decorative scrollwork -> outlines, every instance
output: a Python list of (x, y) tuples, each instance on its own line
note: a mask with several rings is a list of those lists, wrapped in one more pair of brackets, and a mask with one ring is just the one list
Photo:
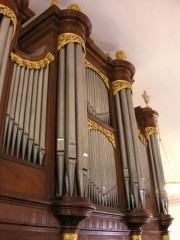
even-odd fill
[(64, 233), (63, 236), (63, 240), (77, 240), (78, 239), (78, 235), (75, 233)]
[(14, 36), (16, 29), (17, 23), (17, 19), (15, 13), (8, 7), (2, 4), (0, 4), (0, 14), (1, 14), (5, 15), (9, 17), (13, 23), (14, 26), (13, 35)]
[(147, 147), (147, 142), (146, 138), (142, 135), (140, 129), (137, 129), (138, 134), (138, 138), (139, 138), (143, 145)]
[(48, 53), (44, 59), (37, 61), (32, 61), (25, 59), (23, 59), (17, 55), (13, 53), (11, 53), (10, 56), (11, 56), (11, 60), (21, 66), (24, 67), (31, 69), (38, 69), (45, 68), (48, 64), (54, 60), (54, 56), (50, 53)]
[(131, 240), (141, 240), (141, 235), (132, 235), (131, 238)]
[(148, 127), (146, 128), (145, 129), (146, 138), (147, 140), (150, 136), (150, 135), (154, 134), (158, 134), (158, 132), (156, 128), (154, 127)]
[(68, 7), (68, 9), (77, 11), (81, 12), (81, 9), (79, 5), (74, 3), (72, 5), (71, 3)]
[(80, 44), (83, 48), (85, 53), (86, 53), (85, 42), (79, 35), (72, 33), (65, 33), (60, 35), (59, 34), (58, 41), (58, 48), (57, 46), (58, 51), (64, 46), (69, 43), (71, 43), (75, 42)]
[(109, 89), (109, 79), (99, 70), (93, 65), (89, 62), (90, 61), (85, 60), (85, 67), (90, 68), (96, 72), (103, 80), (108, 89)]
[(113, 95), (114, 95), (121, 90), (126, 88), (130, 88), (132, 91), (132, 86), (128, 81), (124, 80), (117, 80), (112, 83), (113, 89)]
[(88, 124), (89, 130), (98, 130), (102, 132), (108, 139), (112, 144), (114, 148), (116, 148), (115, 137), (115, 135), (108, 130), (104, 128), (98, 124), (93, 121), (89, 119), (88, 120)]

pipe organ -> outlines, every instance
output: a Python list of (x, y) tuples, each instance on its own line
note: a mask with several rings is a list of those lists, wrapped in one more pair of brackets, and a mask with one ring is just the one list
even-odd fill
[(168, 213), (168, 200), (164, 187), (165, 183), (157, 135), (157, 112), (148, 106), (134, 108), (132, 95), (133, 87), (134, 66), (127, 60), (124, 52), (118, 51), (114, 60), (98, 48), (90, 37), (92, 25), (89, 19), (76, 4), (72, 4), (65, 10), (59, 9), (57, 2), (53, 1), (49, 8), (43, 13), (24, 27), (22, 24), (32, 17), (33, 13), (28, 7), (28, 1), (22, 0), (0, 0), (0, 150), (0, 239), (14, 240), (16, 235), (18, 240), (42, 239), (52, 240), (83, 239), (92, 240), (99, 239), (146, 240), (150, 239), (161, 240), (169, 239), (168, 228), (173, 219)]

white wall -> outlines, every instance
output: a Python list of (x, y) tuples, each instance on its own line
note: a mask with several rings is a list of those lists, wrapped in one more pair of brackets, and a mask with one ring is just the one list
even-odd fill
[(172, 204), (170, 204), (169, 208), (169, 212), (174, 219), (171, 226), (169, 228), (170, 233), (171, 231), (170, 236), (170, 240), (180, 240), (180, 201), (179, 204), (170, 205)]

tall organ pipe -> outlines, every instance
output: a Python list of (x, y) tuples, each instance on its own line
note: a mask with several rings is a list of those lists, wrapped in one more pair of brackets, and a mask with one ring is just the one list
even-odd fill
[[(138, 208), (138, 198), (137, 194), (139, 190), (138, 176), (136, 167), (134, 151), (134, 147), (133, 145), (131, 129), (129, 116), (128, 107), (125, 89), (122, 89), (120, 92), (120, 100), (122, 104), (122, 115), (123, 119), (124, 127), (125, 138), (126, 142), (127, 156), (129, 160), (128, 163), (130, 174), (130, 180), (132, 189), (131, 202), (132, 206), (137, 208)], [(135, 206), (134, 205), (135, 203)]]
[(87, 109), (86, 96), (85, 85), (84, 58), (84, 54), (82, 50), (82, 46), (78, 44), (76, 46), (75, 44), (76, 60), (76, 70), (75, 68), (76, 74), (76, 114), (77, 144), (77, 160), (79, 189), (80, 191), (80, 196), (84, 196), (84, 194), (87, 178), (88, 160), (88, 152), (87, 145), (88, 147), (87, 139), (88, 141), (87, 122)]
[(1, 99), (1, 95), (3, 84), (3, 83), (5, 76), (7, 64), (10, 48), (11, 40), (12, 40), (13, 30), (13, 26), (10, 26), (9, 29), (7, 38), (5, 47), (4, 54), (1, 60), (2, 60), (1, 66), (0, 69), (0, 97)]
[(69, 183), (70, 196), (74, 195), (73, 194), (74, 183), (75, 171), (77, 157), (76, 148), (76, 129), (75, 108), (75, 43), (70, 43), (65, 47), (67, 47), (66, 58), (66, 161), (67, 171)]
[(59, 52), (59, 63), (58, 82), (58, 99), (57, 118), (57, 166), (58, 172), (57, 170), (58, 178), (58, 185), (57, 194), (61, 196), (63, 193), (63, 189), (64, 169), (64, 165), (65, 157), (64, 159), (65, 153), (65, 48), (61, 48)]
[(39, 164), (42, 165), (43, 163), (45, 153), (46, 135), (46, 122), (47, 108), (48, 88), (49, 70), (49, 65), (47, 65), (46, 68), (43, 69), (44, 74), (43, 85), (42, 94), (43, 92), (42, 98), (41, 109), (40, 126), (40, 145), (39, 160)]
[(162, 210), (163, 214), (167, 214), (168, 210), (167, 209), (166, 203), (167, 205), (167, 201), (164, 188), (164, 176), (163, 176), (161, 167), (162, 167), (160, 163), (161, 159), (160, 160), (158, 155), (157, 148), (157, 147), (155, 139), (156, 136), (153, 133), (150, 137), (151, 143), (154, 158), (155, 172), (156, 170), (157, 181), (158, 189), (159, 187), (160, 200), (161, 212)]
[(0, 98), (1, 100), (2, 91), (4, 80), (5, 74), (8, 58), (11, 41), (13, 33), (13, 26), (11, 26), (11, 19), (8, 17), (4, 15), (3, 14), (1, 19), (0, 26)]
[(127, 157), (125, 146), (125, 140), (123, 124), (121, 108), (120, 100), (119, 95), (119, 93), (118, 92), (115, 96), (116, 109), (117, 117), (118, 131), (119, 141), (121, 152), (121, 156), (123, 168), (124, 184), (127, 201), (127, 209), (130, 209), (130, 198), (129, 177), (129, 170), (128, 166)]
[(135, 115), (134, 108), (132, 100), (131, 90), (127, 88), (126, 91), (127, 100), (129, 112), (129, 116), (131, 128), (133, 143), (134, 147), (134, 151), (136, 163), (138, 176), (139, 188), (139, 194), (141, 203), (143, 210), (145, 207), (145, 187), (144, 178), (142, 174), (142, 163), (140, 149), (138, 137), (137, 131), (137, 127)]

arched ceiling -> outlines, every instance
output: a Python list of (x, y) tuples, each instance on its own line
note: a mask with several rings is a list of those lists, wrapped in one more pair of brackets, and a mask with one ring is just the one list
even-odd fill
[[(67, 0), (59, 0), (60, 4), (60, 9), (65, 9), (70, 3), (77, 3), (81, 8), (82, 12), (88, 16), (92, 23), (92, 34), (95, 44), (105, 52), (109, 52), (114, 59), (116, 50), (121, 49), (125, 51), (127, 56), (128, 61), (132, 62), (135, 66), (136, 70), (134, 88), (133, 86), (134, 102), (135, 106), (145, 106), (142, 96), (142, 92), (146, 89), (151, 98), (150, 106), (159, 112), (159, 125), (161, 138), (166, 154), (162, 153), (162, 159), (165, 172), (166, 180), (171, 181), (180, 180), (180, 100), (178, 100), (180, 95), (180, 76), (179, 72), (180, 66), (180, 0), (113, 0), (109, 1), (99, 0), (77, 0), (73, 1)], [(50, 0), (36, 1), (38, 0), (29, 0), (30, 4), (29, 7), (38, 15), (49, 7)]]

